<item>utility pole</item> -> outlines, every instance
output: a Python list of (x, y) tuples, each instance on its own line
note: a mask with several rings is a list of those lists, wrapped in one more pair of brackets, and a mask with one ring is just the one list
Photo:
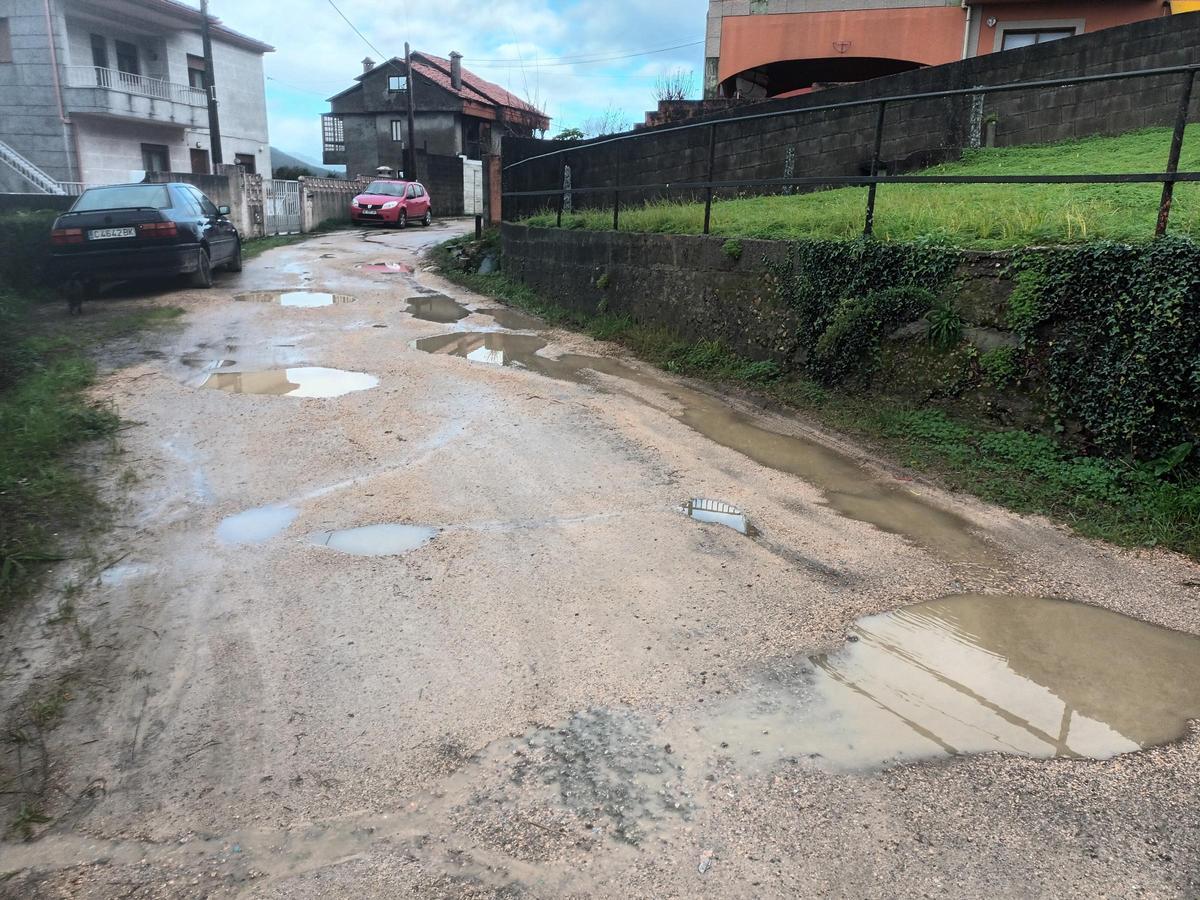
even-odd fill
[(208, 0), (201, 0), (203, 54), (205, 61), (205, 83), (207, 91), (207, 100), (211, 155), (211, 162), (214, 167), (223, 163), (218, 107), (216, 94), (214, 64), (210, 32), (210, 20), (208, 12)]
[(415, 113), (415, 102), (414, 97), (415, 81), (412, 68), (410, 47), (407, 41), (404, 46), (405, 51), (408, 137), (404, 177), (410, 180), (416, 180)]

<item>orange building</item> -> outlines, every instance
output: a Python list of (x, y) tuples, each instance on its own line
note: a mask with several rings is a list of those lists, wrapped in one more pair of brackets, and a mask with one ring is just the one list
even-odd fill
[(705, 96), (756, 98), (788, 96), (825, 84), (852, 82), (1080, 34), (1200, 7), (1195, 0), (1101, 0), (1092, 3), (1073, 0), (1015, 0), (993, 3), (970, 3), (965, 0), (710, 0), (706, 46)]

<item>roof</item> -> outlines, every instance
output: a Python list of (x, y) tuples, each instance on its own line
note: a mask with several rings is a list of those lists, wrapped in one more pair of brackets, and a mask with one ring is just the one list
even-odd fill
[[(548, 128), (549, 121), (544, 112), (498, 85), (481, 78), (466, 68), (462, 67), (462, 88), (454, 90), (451, 80), (451, 64), (449, 60), (423, 51), (413, 51), (411, 55), (414, 72), (448, 92), (465, 100), (483, 105), (504, 108), (545, 120)], [(354, 79), (361, 84), (364, 78), (388, 66), (404, 67), (404, 58), (394, 57)], [(329, 98), (330, 101), (338, 99), (357, 89), (361, 85), (355, 85)]]

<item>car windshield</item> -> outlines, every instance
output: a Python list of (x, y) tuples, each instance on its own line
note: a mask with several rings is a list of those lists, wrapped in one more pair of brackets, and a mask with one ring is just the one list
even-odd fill
[(71, 208), (71, 212), (116, 209), (144, 208), (169, 209), (172, 205), (166, 185), (138, 185), (122, 185), (88, 189), (82, 194)]
[(379, 181), (371, 183), (363, 193), (387, 196), (400, 197), (404, 196), (406, 184), (393, 182)]

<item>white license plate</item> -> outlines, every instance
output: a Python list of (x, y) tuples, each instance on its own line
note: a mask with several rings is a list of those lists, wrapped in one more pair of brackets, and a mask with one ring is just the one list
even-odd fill
[(136, 230), (134, 227), (123, 227), (119, 228), (114, 228), (94, 229), (88, 231), (88, 240), (100, 240), (136, 237)]
[(361, 215), (374, 216), (379, 214), (376, 210), (361, 210)]

